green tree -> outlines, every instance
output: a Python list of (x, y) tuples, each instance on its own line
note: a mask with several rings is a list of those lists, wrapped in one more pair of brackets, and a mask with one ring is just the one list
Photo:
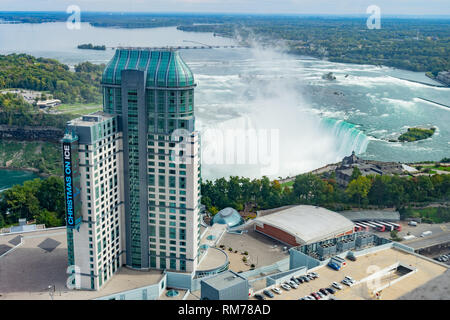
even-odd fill
[(354, 167), (352, 173), (351, 178), (350, 176), (350, 181), (352, 181), (356, 179), (362, 175), (360, 169), (358, 167)]
[(44, 209), (40, 211), (40, 212), (36, 217), (36, 223), (39, 224), (45, 224), (46, 228), (53, 227), (57, 227), (63, 225), (63, 220), (62, 218), (58, 218), (56, 213), (55, 212), (51, 212), (45, 209)]
[(367, 198), (367, 196), (370, 190), (371, 186), (371, 180), (368, 178), (364, 176), (360, 176), (355, 180), (351, 181), (347, 187), (346, 192), (350, 198), (354, 198), (356, 197), (358, 201), (358, 206), (361, 207), (361, 200)]

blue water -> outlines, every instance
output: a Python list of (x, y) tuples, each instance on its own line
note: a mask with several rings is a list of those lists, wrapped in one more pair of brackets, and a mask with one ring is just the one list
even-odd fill
[[(363, 158), (385, 161), (413, 162), (427, 160), (439, 160), (450, 155), (450, 109), (422, 101), (420, 97), (447, 104), (450, 100), (450, 89), (433, 87), (398, 79), (403, 78), (432, 83), (423, 73), (413, 72), (378, 66), (346, 64), (284, 54), (278, 49), (242, 49), (181, 50), (181, 54), (193, 71), (198, 85), (195, 92), (196, 126), (202, 134), (202, 152), (218, 140), (208, 142), (204, 135), (208, 130), (215, 129), (236, 131), (241, 129), (264, 130), (278, 130), (279, 137), (276, 152), (271, 159), (275, 169), (266, 174), (272, 177), (285, 176), (308, 171), (340, 160), (354, 151)], [(233, 45), (233, 40), (216, 37), (208, 33), (196, 33), (184, 32), (171, 28), (139, 29), (118, 29), (94, 28), (84, 23), (81, 30), (75, 31), (68, 30), (63, 23), (48, 23), (39, 25), (21, 24), (0, 25), (0, 53), (23, 52), (57, 59), (64, 63), (71, 65), (88, 60), (95, 63), (106, 63), (114, 54), (113, 50), (101, 51), (79, 50), (75, 47), (81, 43), (105, 44), (109, 46), (144, 46), (187, 45), (186, 40), (217, 45)], [(255, 177), (267, 172), (254, 165), (230, 165), (207, 163), (208, 157), (203, 154), (202, 176), (206, 178), (234, 175)], [(388, 141), (396, 138), (410, 126), (437, 127), (437, 131), (432, 138), (411, 143), (394, 143)], [(332, 81), (322, 79), (322, 75), (332, 71), (337, 79)], [(229, 143), (224, 143), (224, 150), (242, 150)]]
[(26, 181), (34, 179), (40, 177), (34, 173), (29, 171), (15, 170), (6, 170), (2, 169), (1, 171), (0, 169), (0, 192), (1, 192), (11, 187), (16, 184), (21, 184)]

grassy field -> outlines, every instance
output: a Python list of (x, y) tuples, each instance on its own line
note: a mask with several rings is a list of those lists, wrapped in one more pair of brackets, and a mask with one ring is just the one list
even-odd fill
[(101, 105), (97, 103), (93, 103), (89, 104), (62, 104), (58, 106), (57, 106), (53, 109), (63, 114), (79, 115), (83, 115), (102, 110), (102, 105)]
[(428, 220), (428, 222), (436, 223), (440, 223), (449, 222), (450, 220), (450, 208), (448, 207), (427, 207), (429, 208), (425, 208), (419, 209), (413, 208), (407, 209), (409, 218), (410, 217), (417, 218), (422, 218), (422, 222), (427, 222), (423, 220)]
[(433, 163), (429, 164), (412, 165), (415, 167), (415, 168), (423, 172), (426, 172), (431, 174), (435, 174), (437, 169), (438, 170), (443, 171), (450, 172), (450, 166), (443, 166), (439, 164)]
[(48, 142), (24, 142), (0, 140), (0, 166), (11, 168), (36, 168), (41, 173), (61, 175), (62, 173), (61, 156), (59, 148), (59, 145)]

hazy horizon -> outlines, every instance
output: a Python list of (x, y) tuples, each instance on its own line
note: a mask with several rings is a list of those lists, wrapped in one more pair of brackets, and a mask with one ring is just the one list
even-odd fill
[(366, 15), (367, 8), (372, 5), (379, 6), (383, 15), (398, 16), (450, 16), (450, 4), (448, 0), (431, 0), (427, 1), (421, 0), (342, 0), (338, 1), (326, 0), (153, 0), (149, 1), (141, 0), (21, 0), (2, 0), (0, 4), (0, 11), (45, 12), (65, 12), (69, 6), (76, 5), (86, 12), (113, 12), (166, 14), (173, 13), (178, 14), (182, 13), (191, 14), (262, 14), (275, 15), (279, 14), (300, 15), (329, 15), (333, 16), (352, 15)]

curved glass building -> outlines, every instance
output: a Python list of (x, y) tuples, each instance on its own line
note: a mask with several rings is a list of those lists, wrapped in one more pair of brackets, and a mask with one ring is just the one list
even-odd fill
[(243, 218), (240, 215), (235, 209), (229, 207), (220, 211), (215, 215), (214, 216), (212, 220), (212, 224), (218, 223), (219, 224), (224, 224), (228, 225), (229, 228), (234, 227), (243, 224), (244, 222)]

